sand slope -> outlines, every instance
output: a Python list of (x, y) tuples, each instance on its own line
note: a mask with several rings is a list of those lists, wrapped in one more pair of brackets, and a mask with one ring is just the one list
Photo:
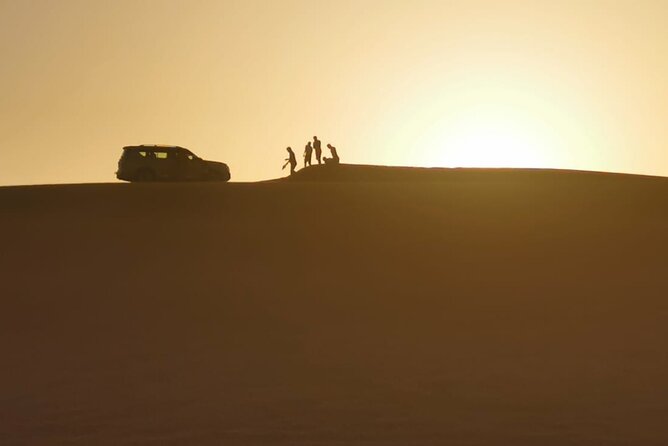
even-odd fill
[(667, 265), (668, 179), (562, 171), (462, 170), (422, 171), (343, 166), (338, 171), (312, 168), (287, 181), (250, 184), (118, 184), (0, 188), (1, 271), (0, 354), (0, 443), (4, 445), (115, 445), (119, 444), (332, 445), (663, 445), (668, 443), (668, 351), (668, 284)]

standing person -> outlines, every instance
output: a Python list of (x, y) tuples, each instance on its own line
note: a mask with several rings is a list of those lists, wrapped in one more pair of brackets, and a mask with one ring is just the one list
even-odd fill
[(305, 147), (304, 156), (304, 167), (312, 165), (311, 164), (313, 148), (310, 141), (309, 141)]
[(286, 149), (289, 154), (289, 158), (285, 159), (286, 163), (283, 165), (282, 169), (286, 169), (285, 168), (289, 163), (290, 167), (290, 173), (291, 175), (295, 173), (295, 169), (297, 165), (296, 157), (291, 147), (287, 147), (287, 149)]
[(339, 158), (336, 147), (332, 146), (331, 144), (327, 144), (327, 148), (331, 151), (332, 157), (330, 158), (326, 158), (325, 156), (324, 160), (325, 164), (339, 164)]
[(322, 153), (321, 142), (317, 137), (318, 136), (314, 136), (313, 139), (313, 148), (315, 152), (316, 158), (317, 161), (320, 166), (321, 163), (321, 157)]

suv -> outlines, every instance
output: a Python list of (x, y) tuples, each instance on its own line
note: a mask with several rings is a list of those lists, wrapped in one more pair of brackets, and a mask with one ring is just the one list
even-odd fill
[(123, 153), (118, 163), (118, 170), (115, 174), (119, 180), (144, 182), (149, 181), (227, 181), (231, 178), (229, 168), (225, 163), (203, 160), (187, 149), (177, 146), (139, 145), (141, 146), (127, 146), (123, 148)]

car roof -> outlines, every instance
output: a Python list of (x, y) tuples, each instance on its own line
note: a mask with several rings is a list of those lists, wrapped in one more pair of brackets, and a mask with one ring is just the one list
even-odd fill
[(123, 147), (123, 150), (127, 150), (129, 149), (133, 150), (138, 149), (176, 149), (189, 150), (185, 148), (180, 146), (168, 145), (136, 145), (134, 146), (127, 146)]

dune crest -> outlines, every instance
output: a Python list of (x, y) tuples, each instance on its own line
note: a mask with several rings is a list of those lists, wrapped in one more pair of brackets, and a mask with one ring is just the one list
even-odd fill
[(0, 228), (5, 236), (0, 261), (2, 299), (0, 348), (5, 366), (0, 369), (0, 434), (3, 444), (288, 444), (469, 445), (665, 444), (668, 315), (665, 265), (668, 180), (662, 178), (561, 171), (519, 170), (422, 170), (339, 165), (304, 169), (288, 180), (249, 184), (115, 184), (0, 188)]

